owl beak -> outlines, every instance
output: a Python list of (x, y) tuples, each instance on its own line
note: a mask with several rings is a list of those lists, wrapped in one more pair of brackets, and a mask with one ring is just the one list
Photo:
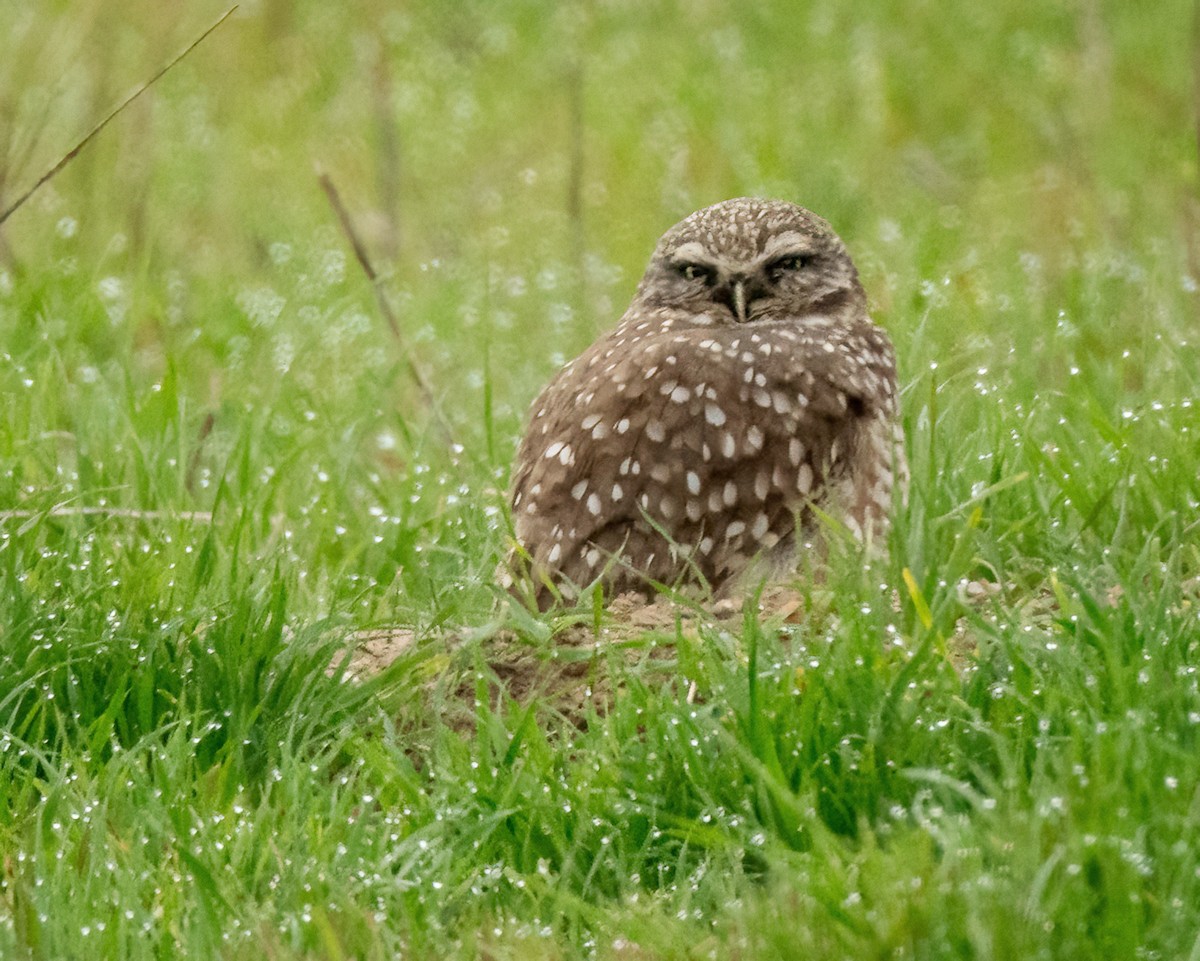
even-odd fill
[(745, 324), (751, 319), (750, 310), (752, 304), (768, 294), (759, 279), (753, 276), (733, 275), (719, 291), (717, 299), (728, 306), (737, 324)]
[(746, 285), (745, 280), (739, 278), (734, 280), (731, 285), (731, 292), (733, 312), (738, 323), (744, 324), (747, 320), (746, 306), (747, 308)]
[(726, 278), (713, 289), (712, 296), (715, 301), (728, 307), (736, 323), (745, 324), (751, 319), (750, 308), (755, 301), (769, 295), (769, 292), (757, 277), (735, 274)]

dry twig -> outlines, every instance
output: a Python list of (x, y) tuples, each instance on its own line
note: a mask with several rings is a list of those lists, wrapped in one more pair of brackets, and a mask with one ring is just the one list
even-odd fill
[(339, 192), (328, 174), (318, 170), (318, 180), (328, 199), (338, 219), (341, 228), (352, 248), (359, 264), (372, 286), (380, 311), (389, 327), (401, 350), (405, 364), (425, 403), (433, 414), (448, 443), (453, 444), (453, 431), (438, 402), (429, 378), (416, 359), (404, 336), (381, 279), (371, 261), (361, 237), (341, 199)]
[(27, 201), (33, 194), (62, 170), (86, 145), (135, 100), (182, 60), (225, 21), (236, 10), (238, 5), (234, 4), (216, 21), (172, 60), (147, 81), (140, 86), (96, 125), (70, 150), (55, 164), (39, 178), (37, 182), (0, 214), (0, 226)]
[(44, 510), (23, 509), (0, 511), (0, 522), (15, 519), (28, 519), (42, 516), (61, 517), (97, 516), (138, 520), (177, 520), (191, 522), (207, 523), (212, 520), (211, 512), (195, 511), (147, 510), (124, 508), (95, 506), (85, 507), (71, 507), (59, 506)]

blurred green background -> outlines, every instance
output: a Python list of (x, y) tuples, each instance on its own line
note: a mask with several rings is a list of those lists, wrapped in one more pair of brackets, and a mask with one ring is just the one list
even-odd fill
[[(525, 406), (556, 367), (619, 318), (658, 234), (692, 209), (733, 195), (760, 194), (798, 201), (830, 219), (856, 255), (878, 320), (893, 332), (908, 385), (937, 363), (939, 385), (988, 374), (980, 402), (1022, 405), (1064, 389), (1094, 398), (1098, 416), (1116, 421), (1129, 398), (1180, 396), (1195, 380), (1195, 355), (1187, 347), (1200, 262), (1189, 4), (1108, 2), (905, 3), (528, 2), (398, 3), (252, 0), (111, 125), (0, 230), (0, 325), (4, 338), (10, 468), (0, 480), (0, 502), (69, 497), (141, 508), (206, 509), (240, 449), (241, 497), (261, 494), (260, 514), (308, 512), (343, 528), (376, 495), (409, 533), (370, 569), (406, 561), (464, 482), (477, 494), (501, 488)], [(6, 5), (0, 11), (0, 195), (10, 202), (117, 102), (214, 21), (224, 5), (76, 0)], [(314, 174), (319, 167), (335, 180), (402, 321), (407, 348), (393, 342)], [(447, 462), (405, 368), (407, 353), (426, 365), (469, 465), (442, 475)], [(490, 555), (445, 569), (459, 582), (490, 570)]]
[[(27, 957), (705, 957), (994, 958), (1195, 957), (1200, 729), (1200, 310), (1200, 182), (1196, 93), (1200, 19), (1185, 0), (812, 3), (245, 0), (231, 19), (120, 116), (0, 230), (0, 954)], [(620, 644), (595, 652), (622, 695), (580, 731), (546, 709), (478, 708), (474, 738), (445, 725), (428, 679), (469, 677), (449, 700), (487, 692), (489, 641), (500, 635), (549, 663), (569, 613), (540, 619), (500, 605), (492, 573), (507, 544), (503, 492), (526, 406), (557, 367), (616, 322), (660, 233), (696, 207), (746, 193), (793, 199), (829, 219), (854, 253), (877, 318), (897, 342), (913, 487), (894, 522), (889, 560), (843, 559), (806, 592), (826, 595), (798, 622), (740, 631), (703, 619), (668, 636), (665, 678), (623, 666)], [(0, 210), (226, 9), (220, 2), (0, 2)], [(366, 685), (346, 684), (325, 669), (364, 626), (402, 623), (420, 635), (410, 659)], [(403, 332), (393, 338), (316, 176), (330, 175), (365, 243)], [(408, 373), (414, 359), (427, 370), (453, 446)]]
[[(332, 582), (392, 586), (387, 598), (368, 589), (364, 617), (414, 616), (448, 582), (481, 611), (504, 530), (496, 510), (525, 407), (552, 371), (619, 318), (658, 234), (691, 210), (726, 197), (756, 193), (799, 201), (832, 221), (857, 257), (877, 318), (897, 340), (911, 436), (921, 415), (910, 399), (949, 388), (951, 448), (972, 434), (982, 450), (1042, 430), (1029, 418), (1067, 393), (1096, 431), (1128, 429), (1131, 407), (1185, 397), (1198, 377), (1193, 337), (1200, 249), (1190, 7), (1187, 3), (765, 3), (740, 7), (712, 2), (322, 3), (251, 1), (104, 131), (0, 231), (0, 327), (7, 356), (0, 377), (9, 399), (0, 504), (107, 503), (134, 509), (209, 510), (220, 489), (264, 530), (286, 517), (288, 556)], [(0, 192), (10, 202), (116, 103), (209, 25), (224, 6), (79, 1), (5, 6), (0, 13)], [(404, 343), (393, 340), (315, 176), (320, 169), (336, 183), (401, 321)], [(411, 358), (426, 367), (461, 451), (449, 455), (406, 369)], [(1001, 459), (958, 478), (963, 493), (1002, 476)]]
[[(40, 342), (46, 364), (32, 389), (10, 361), (4, 377), (12, 434), (29, 442), (0, 499), (13, 503), (76, 470), (63, 461), (113, 441), (112, 382), (137, 410), (170, 380), (163, 427), (178, 431), (178, 470), (145, 481), (130, 506), (205, 507), (205, 494), (185, 472), (192, 459), (216, 472), (248, 418), (258, 418), (252, 459), (275, 469), (316, 430), (335, 461), (396, 473), (429, 422), (313, 171), (329, 172), (366, 240), (414, 353), (428, 369), (462, 442), (500, 483), (527, 402), (553, 370), (619, 317), (659, 233), (696, 207), (743, 193), (794, 199), (829, 218), (856, 255), (879, 320), (893, 332), (907, 383), (936, 360), (946, 381), (982, 368), (1019, 386), (1009, 403), (1061, 388), (1089, 392), (1113, 415), (1126, 391), (1182, 392), (1194, 377), (1195, 361), (1153, 342), (1187, 337), (1200, 270), (1191, 12), (1187, 2), (1053, 2), (721, 5), (717, 2), (349, 2), (251, 1), (109, 127), (0, 231), (0, 323), (11, 360)], [(224, 5), (76, 0), (5, 6), (0, 13), (0, 193), (9, 203), (98, 119), (222, 13)], [(128, 489), (132, 476), (111, 461), (94, 483)]]
[[(300, 0), (244, 2), (233, 19), (129, 110), (4, 229), (7, 284), (54, 267), (70, 284), (119, 277), (129, 298), (125, 323), (100, 325), (95, 359), (134, 354), (148, 372), (185, 347), (189, 378), (254, 363), (263, 340), (293, 335), (291, 373), (329, 385), (358, 378), (374, 347), (390, 348), (380, 328), (339, 331), (335, 304), (374, 313), (312, 172), (317, 164), (331, 174), (389, 276), (410, 333), (436, 368), (449, 406), (473, 423), (488, 349), (503, 403), (520, 406), (552, 367), (550, 356), (577, 350), (618, 317), (658, 234), (691, 209), (740, 193), (786, 197), (821, 212), (851, 243), (883, 321), (902, 339), (924, 310), (920, 282), (949, 286), (955, 309), (942, 331), (1007, 340), (1013, 332), (1051, 334), (1060, 304), (1046, 298), (1089, 258), (1116, 280), (1150, 242), (1178, 253), (1139, 283), (1177, 288), (1185, 269), (1196, 275), (1196, 148), (1187, 3), (767, 3), (739, 6), (713, 2), (311, 3)], [(0, 54), (3, 121), (0, 185), (10, 200), (109, 108), (211, 22), (224, 6), (77, 1), (5, 6)], [(1136, 339), (1152, 319), (1132, 311), (1072, 318), (1105, 345)], [(267, 287), (285, 302), (254, 300)], [(254, 304), (274, 320), (256, 326)]]

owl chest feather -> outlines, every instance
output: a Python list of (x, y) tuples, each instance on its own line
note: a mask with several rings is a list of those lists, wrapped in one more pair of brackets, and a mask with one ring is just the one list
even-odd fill
[(615, 557), (656, 579), (669, 581), (689, 563), (706, 581), (718, 582), (744, 565), (744, 559), (793, 536), (797, 513), (820, 501), (859, 448), (859, 427), (878, 414), (873, 397), (886, 393), (890, 358), (882, 350), (875, 370), (852, 332), (840, 340), (818, 322), (809, 331), (797, 325), (761, 325), (757, 328), (691, 328), (642, 331), (629, 321), (595, 345), (559, 375), (536, 402), (514, 486), (515, 531), (537, 561), (560, 569), (579, 584), (590, 580)]

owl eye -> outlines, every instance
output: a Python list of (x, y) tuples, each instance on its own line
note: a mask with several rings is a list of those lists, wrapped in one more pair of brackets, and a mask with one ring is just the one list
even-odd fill
[(715, 281), (715, 274), (713, 269), (700, 264), (692, 263), (682, 263), (675, 266), (680, 275), (689, 280), (701, 281), (710, 286)]
[(772, 272), (792, 272), (802, 270), (810, 266), (814, 259), (812, 255), (806, 254), (791, 254), (778, 258), (769, 265)]

